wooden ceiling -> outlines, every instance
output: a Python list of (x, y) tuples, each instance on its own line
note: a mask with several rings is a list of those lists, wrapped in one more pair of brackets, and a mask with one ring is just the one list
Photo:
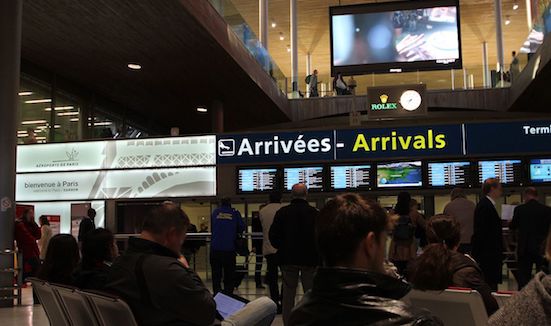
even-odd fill
[[(303, 81), (306, 74), (306, 59), (307, 53), (311, 53), (312, 69), (318, 69), (323, 79), (327, 80), (330, 70), (329, 7), (333, 6), (363, 3), (378, 2), (383, 1), (363, 0), (297, 0), (298, 14), (299, 83)], [(495, 29), (494, 0), (460, 0), (461, 25), (463, 58), (464, 66), (470, 74), (474, 74), (475, 86), (482, 86), (482, 44), (485, 40), (488, 44), (490, 66), (493, 70), (497, 63)], [(287, 77), (291, 75), (290, 54), (286, 48), (290, 44), (289, 35), (289, 0), (269, 0), (269, 21), (277, 24), (276, 28), (269, 28), (269, 39), (268, 48), (269, 52)], [(502, 0), (503, 22), (508, 16), (512, 22), (508, 25), (503, 27), (505, 62), (507, 68), (510, 62), (510, 53), (514, 50), (518, 51), (528, 35), (525, 1)], [(401, 83), (414, 83), (420, 81), (433, 85), (450, 86), (451, 72), (444, 72), (416, 73), (396, 75), (378, 75), (374, 77), (376, 85), (383, 85)], [(231, 0), (241, 14), (258, 36), (258, 0)], [(372, 76), (357, 78), (360, 86), (373, 84)], [(463, 85), (462, 73), (458, 72), (456, 78), (456, 85)], [(279, 40), (280, 32), (286, 37), (284, 41)], [(513, 3), (519, 4), (518, 10), (513, 10)]]
[[(183, 133), (207, 132), (211, 130), (211, 114), (197, 114), (196, 106), (211, 106), (213, 99), (224, 102), (226, 130), (241, 129), (266, 123), (288, 121), (285, 115), (259, 85), (258, 80), (262, 77), (269, 81), (269, 76), (263, 72), (263, 76), (251, 76), (243, 68), (195, 15), (188, 11), (195, 0), (80, 0), (76, 1), (56, 0), (41, 1), (24, 1), (23, 16), (22, 55), (23, 59), (84, 87), (88, 90), (117, 102), (128, 111), (138, 113), (167, 131), (172, 126), (178, 126)], [(226, 25), (211, 6), (207, 6), (213, 19), (219, 19), (223, 26), (219, 32), (227, 35)], [(127, 68), (127, 63), (139, 63), (143, 68), (139, 71), (133, 71)], [(242, 53), (254, 65), (254, 60), (243, 47)]]

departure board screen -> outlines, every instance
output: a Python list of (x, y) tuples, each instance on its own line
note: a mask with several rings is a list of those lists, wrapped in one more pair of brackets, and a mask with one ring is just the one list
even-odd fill
[(551, 182), (551, 159), (533, 159), (530, 163), (530, 177), (532, 182), (537, 183), (546, 183)]
[(371, 165), (352, 165), (350, 166), (331, 166), (331, 188), (334, 190), (347, 190), (364, 189), (368, 189), (370, 185), (370, 175)]
[(306, 185), (308, 189), (314, 191), (318, 190), (319, 191), (323, 190), (323, 167), (298, 167), (294, 168), (284, 168), (284, 185), (286, 190), (291, 190), (293, 185), (298, 183), (302, 183)]
[(277, 186), (277, 169), (273, 168), (267, 168), (263, 169), (239, 169), (238, 176), (239, 188), (239, 192), (246, 193), (251, 192), (267, 192), (275, 190)]
[(428, 177), (429, 185), (433, 187), (464, 186), (471, 184), (472, 179), (471, 177), (470, 162), (437, 162), (433, 163), (428, 163)]
[(480, 183), (489, 178), (495, 178), (499, 179), (501, 183), (506, 184), (519, 184), (521, 180), (522, 174), (522, 162), (519, 160), (501, 160), (497, 161), (480, 161), (478, 164), (479, 175), (479, 179)]

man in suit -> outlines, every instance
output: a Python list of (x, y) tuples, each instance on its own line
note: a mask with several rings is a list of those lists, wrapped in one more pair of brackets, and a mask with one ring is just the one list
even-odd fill
[(524, 191), (524, 204), (515, 208), (513, 218), (509, 229), (516, 230), (518, 242), (517, 248), (518, 266), (518, 290), (522, 288), (532, 279), (532, 268), (535, 263), (538, 272), (544, 264), (544, 244), (551, 222), (551, 208), (538, 202), (538, 193), (536, 188), (530, 187)]
[(490, 178), (485, 180), (482, 188), (483, 195), (476, 207), (474, 215), (474, 224), (472, 242), (472, 256), (477, 261), (481, 268), (488, 284), (494, 291), (497, 290), (498, 284), (502, 282), (503, 247), (502, 224), (501, 219), (496, 209), (496, 202), (503, 194), (503, 189), (499, 180), (495, 178)]

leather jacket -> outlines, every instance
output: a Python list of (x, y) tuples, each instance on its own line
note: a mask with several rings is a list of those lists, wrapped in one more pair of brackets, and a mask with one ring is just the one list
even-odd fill
[(375, 325), (379, 326), (394, 325), (437, 326), (442, 324), (437, 318), (431, 315), (428, 311), (414, 308), (399, 300), (411, 290), (409, 284), (397, 279), (382, 274), (358, 270), (342, 268), (320, 268), (316, 273), (312, 290), (305, 294), (303, 299), (290, 315), (290, 326), (339, 325), (353, 326), (358, 325)]

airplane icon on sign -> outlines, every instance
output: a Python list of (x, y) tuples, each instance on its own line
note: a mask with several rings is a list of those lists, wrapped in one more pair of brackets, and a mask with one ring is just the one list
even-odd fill
[(218, 142), (218, 155), (223, 157), (226, 156), (231, 156), (235, 155), (235, 140), (233, 139), (220, 139)]

